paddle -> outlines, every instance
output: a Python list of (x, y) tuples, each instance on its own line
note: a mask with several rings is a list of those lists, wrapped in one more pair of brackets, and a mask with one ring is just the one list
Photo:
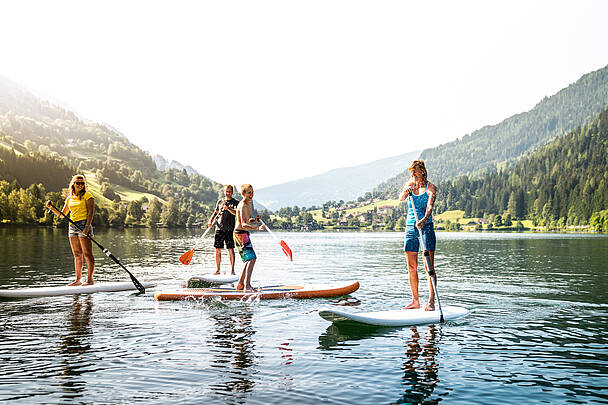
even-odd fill
[[(128, 273), (134, 285), (141, 293), (145, 293), (145, 288), (126, 267), (122, 265), (116, 257), (107, 249), (100, 244), (88, 234), (86, 236), (100, 248), (103, 252), (105, 254), (109, 257), (123, 269)], [(84, 233), (82, 228), (79, 226), (61, 211), (56, 208), (52, 202), (53, 201), (48, 201), (48, 204), (52, 207), (64, 217), (73, 225), (82, 232)]]
[(198, 245), (202, 239), (203, 240), (206, 235), (211, 228), (212, 227), (207, 227), (207, 228), (195, 246), (195, 247), (181, 255), (179, 259), (184, 265), (189, 265), (192, 259), (194, 251), (198, 246)]
[(260, 221), (264, 226), (268, 232), (272, 235), (274, 239), (278, 242), (286, 256), (288, 257), (290, 261), (293, 261), (292, 254), (292, 252), (289, 246), (283, 240), (279, 240), (279, 239), (270, 229), (264, 222), (264, 221), (260, 219)]
[[(415, 225), (414, 226), (418, 231), (424, 254), (424, 259), (427, 265), (425, 269), (431, 281), (434, 292), (437, 299), (438, 306), (440, 313), (440, 324), (445, 322), (443, 313), (440, 302), (439, 296), (434, 278), (435, 272), (432, 262), (430, 258), (430, 254), (425, 245), (421, 230)], [(411, 189), (409, 195), (416, 223), (418, 223), (418, 216), (415, 207)]]

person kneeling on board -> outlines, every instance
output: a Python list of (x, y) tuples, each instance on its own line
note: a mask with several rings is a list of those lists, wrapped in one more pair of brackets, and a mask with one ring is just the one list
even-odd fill
[[(69, 284), (69, 286), (86, 285), (94, 285), (93, 275), (95, 264), (95, 260), (92, 251), (92, 241), (86, 235), (93, 237), (93, 229), (92, 222), (94, 211), (94, 197), (86, 190), (86, 181), (84, 175), (76, 174), (72, 179), (69, 184), (68, 190), (69, 194), (61, 210), (64, 215), (70, 212), (70, 219), (82, 229), (82, 231), (70, 223), (68, 230), (68, 235), (74, 258), (75, 272), (75, 281)], [(86, 261), (87, 267), (87, 279), (85, 283), (81, 282), (83, 263), (83, 256)], [(53, 206), (49, 200), (45, 206), (55, 214), (59, 216), (60, 212)]]
[[(423, 245), (429, 253), (431, 268), (425, 263), (427, 274), (432, 274), (436, 286), (437, 280), (434, 268), (434, 255), (436, 247), (436, 238), (433, 223), (432, 212), (437, 192), (437, 187), (428, 181), (426, 168), (423, 160), (414, 160), (409, 169), (411, 177), (401, 193), (399, 200), (404, 201), (410, 194), (413, 198), (408, 199), (408, 211), (406, 219), (405, 241), (404, 246), (408, 268), (409, 280), (413, 301), (402, 309), (420, 309), (420, 302), (418, 288), (419, 283), (417, 270), (418, 262), (418, 253), (420, 246), (420, 235), (423, 239)], [(424, 309), (428, 311), (434, 311), (435, 293), (430, 277), (428, 277), (429, 291), (429, 299)], [(415, 218), (419, 218), (418, 223)]]
[(257, 257), (253, 248), (250, 238), (249, 230), (265, 230), (264, 225), (251, 225), (251, 223), (258, 222), (261, 216), (251, 217), (253, 209), (253, 205), (252, 201), (254, 193), (253, 187), (249, 184), (243, 184), (241, 187), (241, 193), (244, 199), (238, 204), (236, 212), (236, 221), (233, 235), (235, 244), (242, 259), (245, 265), (237, 285), (237, 290), (254, 291), (251, 285), (251, 278), (253, 270)]

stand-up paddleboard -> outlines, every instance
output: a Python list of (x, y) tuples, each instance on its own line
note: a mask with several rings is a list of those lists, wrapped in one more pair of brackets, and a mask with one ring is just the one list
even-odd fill
[[(355, 312), (345, 311), (339, 308), (327, 308), (319, 311), (319, 315), (324, 319), (331, 322), (356, 322), (370, 325), (383, 326), (405, 326), (427, 324), (440, 323), (440, 314), (439, 310), (429, 311), (422, 309), (394, 310), (370, 312)], [(445, 321), (452, 320), (466, 316), (469, 312), (466, 308), (454, 306), (444, 306), (442, 308)]]
[[(0, 297), (11, 298), (39, 297), (50, 296), (72, 295), (75, 294), (89, 294), (99, 292), (116, 292), (120, 291), (137, 290), (133, 283), (129, 281), (129, 282), (96, 283), (92, 285), (68, 286), (43, 287), (37, 288), (5, 289), (0, 289)], [(157, 284), (149, 282), (141, 284), (146, 288), (153, 287)]]
[(204, 275), (194, 276), (189, 278), (182, 286), (189, 288), (201, 288), (208, 287), (212, 285), (217, 285), (228, 284), (233, 283), (238, 281), (240, 277), (239, 275), (221, 274), (206, 274)]
[(221, 299), (246, 299), (250, 298), (269, 299), (302, 298), (324, 298), (342, 296), (356, 291), (359, 287), (359, 281), (351, 281), (339, 284), (313, 285), (304, 285), (300, 286), (290, 285), (277, 285), (260, 287), (253, 291), (236, 290), (236, 288), (192, 288), (172, 290), (160, 291), (155, 292), (154, 296), (156, 300), (162, 301), (171, 300), (182, 300), (212, 298), (217, 297)]

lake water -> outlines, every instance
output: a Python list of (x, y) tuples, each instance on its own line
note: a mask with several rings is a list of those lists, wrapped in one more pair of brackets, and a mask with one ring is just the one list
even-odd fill
[[(401, 308), (409, 299), (401, 233), (280, 233), (294, 251), (294, 263), (289, 263), (269, 233), (255, 233), (251, 236), (259, 257), (254, 273), (255, 284), (296, 283), (360, 280), (361, 288), (346, 298), (241, 302), (154, 302), (152, 288), (143, 295), (126, 292), (0, 301), (0, 402), (13, 404), (148, 403), (168, 404), (229, 403), (377, 404), (382, 403), (473, 404), (583, 404), (608, 403), (608, 238), (595, 235), (439, 233), (436, 258), (441, 304), (465, 306), (472, 311), (468, 317), (445, 324), (398, 328), (338, 327), (318, 317), (317, 310), (325, 306), (350, 306), (349, 310), (377, 310)], [(96, 239), (111, 250), (141, 281), (159, 281), (159, 288), (172, 287), (191, 276), (211, 270), (213, 263), (212, 241), (209, 237), (189, 267), (178, 262), (179, 256), (193, 247), (201, 230), (96, 230)], [(74, 277), (71, 254), (64, 230), (29, 228), (0, 228), (0, 287), (63, 285)], [(126, 273), (94, 247), (97, 261), (96, 281), (129, 281)], [(420, 268), (422, 300), (428, 295), (425, 276)]]

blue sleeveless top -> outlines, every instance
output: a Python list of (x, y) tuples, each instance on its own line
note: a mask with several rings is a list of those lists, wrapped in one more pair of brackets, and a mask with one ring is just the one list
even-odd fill
[[(412, 193), (412, 195), (416, 209), (416, 212), (418, 216), (418, 220), (422, 219), (425, 215), (429, 198), (427, 191), (429, 182), (427, 182), (424, 192), (418, 196)], [(408, 213), (406, 219), (406, 226), (414, 226), (416, 222), (414, 214), (412, 207), (411, 200), (408, 195), (407, 202), (408, 200)], [(433, 223), (432, 214), (431, 214), (426, 223)]]

